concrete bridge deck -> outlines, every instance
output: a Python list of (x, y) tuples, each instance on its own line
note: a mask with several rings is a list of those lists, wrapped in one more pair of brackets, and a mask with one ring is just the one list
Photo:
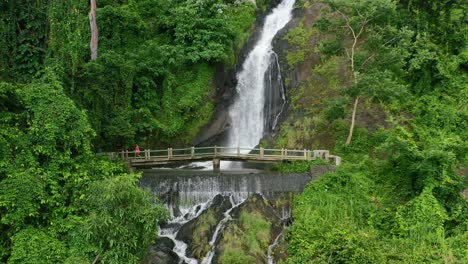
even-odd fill
[(332, 162), (338, 165), (342, 162), (340, 156), (330, 155), (329, 150), (305, 150), (273, 149), (255, 148), (227, 147), (213, 146), (211, 147), (195, 147), (174, 149), (170, 148), (162, 150), (156, 150), (146, 149), (137, 154), (135, 151), (127, 151), (104, 153), (113, 158), (120, 158), (129, 162), (132, 167), (146, 167), (154, 165), (161, 165), (181, 161), (202, 161), (213, 160), (213, 168), (219, 168), (220, 160), (233, 161), (241, 161), (263, 163), (273, 163), (303, 160), (312, 160), (321, 159)]

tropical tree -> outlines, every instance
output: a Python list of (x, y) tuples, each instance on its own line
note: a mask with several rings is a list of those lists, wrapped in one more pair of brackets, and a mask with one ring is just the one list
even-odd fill
[[(389, 22), (395, 13), (396, 5), (392, 0), (380, 0), (376, 1), (368, 0), (351, 1), (341, 0), (326, 0), (329, 6), (324, 9), (324, 17), (317, 24), (322, 31), (336, 35), (334, 46), (346, 57), (348, 69), (351, 73), (348, 84), (353, 101), (351, 121), (346, 144), (351, 144), (358, 106), (360, 99), (367, 94), (377, 95), (381, 93), (375, 89), (374, 85), (379, 83), (379, 78), (384, 77), (385, 85), (377, 85), (387, 91), (385, 96), (389, 96), (388, 92), (393, 90), (397, 97), (404, 92), (404, 87), (398, 83), (393, 75), (403, 63), (404, 54), (395, 49), (395, 43), (407, 35), (403, 34), (398, 35)], [(389, 71), (382, 76), (382, 73), (376, 73), (380, 69), (388, 67)], [(363, 78), (366, 73), (374, 73), (368, 76)]]

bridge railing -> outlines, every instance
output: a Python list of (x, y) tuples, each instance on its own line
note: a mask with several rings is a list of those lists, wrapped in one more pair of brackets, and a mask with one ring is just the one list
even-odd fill
[(305, 149), (301, 150), (277, 149), (256, 148), (236, 147), (211, 146), (207, 147), (171, 148), (160, 150), (145, 149), (139, 152), (125, 150), (120, 152), (100, 153), (109, 155), (112, 158), (120, 158), (126, 160), (148, 160), (152, 159), (171, 160), (209, 158), (207, 157), (230, 158), (237, 157), (247, 159), (252, 158), (270, 160), (314, 160), (318, 158), (326, 160), (333, 161), (338, 165), (341, 163), (341, 158), (330, 154), (328, 150), (309, 150)]

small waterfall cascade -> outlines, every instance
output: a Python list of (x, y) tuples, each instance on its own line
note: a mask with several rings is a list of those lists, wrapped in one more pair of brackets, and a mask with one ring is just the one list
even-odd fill
[[(256, 146), (264, 135), (265, 129), (265, 118), (272, 113), (265, 104), (265, 87), (272, 79), (272, 74), (268, 75), (268, 69), (271, 74), (271, 65), (278, 66), (277, 57), (272, 48), (272, 41), (275, 35), (291, 20), (293, 7), (295, 0), (283, 0), (266, 18), (263, 26), (261, 35), (257, 43), (253, 49), (248, 55), (242, 66), (242, 70), (237, 75), (238, 83), (236, 88), (238, 96), (229, 111), (231, 119), (231, 126), (226, 145), (231, 146), (238, 146), (252, 148)], [(284, 88), (282, 84), (280, 89), (281, 97), (284, 101)], [(274, 121), (279, 113), (275, 113)], [(272, 125), (276, 126), (277, 119)], [(279, 74), (279, 67), (276, 69)]]
[(268, 249), (267, 258), (268, 264), (274, 264), (272, 253), (274, 248), (276, 247), (279, 241), (283, 235), (283, 234), (285, 230), (284, 228), (281, 233), (277, 236), (271, 245), (269, 245)]
[(264, 133), (269, 133), (273, 131), (277, 126), (281, 115), (283, 111), (286, 104), (286, 93), (282, 78), (280, 66), (279, 61), (277, 54), (273, 52), (272, 55), (272, 62), (268, 70), (267, 69), (266, 81), (264, 113)]
[[(213, 264), (218, 263), (219, 258), (218, 245), (223, 241), (223, 236), (229, 225), (236, 221), (250, 197), (255, 196), (262, 201), (262, 205), (274, 211), (277, 226), (282, 227), (290, 218), (290, 212), (289, 201), (274, 208), (271, 204), (280, 203), (291, 199), (291, 195), (302, 191), (304, 187), (312, 178), (307, 174), (292, 174), (284, 175), (280, 174), (260, 173), (249, 174), (245, 173), (218, 173), (202, 171), (150, 170), (145, 172), (139, 183), (141, 188), (149, 191), (159, 198), (171, 214), (170, 220), (159, 228), (159, 240), (164, 239), (172, 241), (171, 252), (176, 260), (172, 262), (159, 262), (159, 258), (151, 262), (142, 263), (164, 263)], [(193, 227), (198, 225), (200, 219), (209, 214), (216, 219), (210, 233), (204, 235), (208, 250), (198, 259), (191, 254), (191, 238), (187, 239), (187, 231), (193, 232)], [(265, 253), (268, 258), (269, 263), (273, 263), (272, 252), (280, 239), (281, 233), (272, 237), (272, 244)], [(260, 211), (265, 209), (259, 206)]]
[(211, 239), (209, 243), (209, 244), (211, 248), (210, 250), (202, 261), (201, 264), (208, 264), (212, 263), (212, 260), (215, 253), (215, 244), (218, 240), (219, 236), (226, 226), (226, 224), (229, 220), (233, 220), (230, 214), (232, 210), (239, 206), (245, 199), (244, 200), (236, 204), (233, 200), (232, 203), (232, 207), (224, 213), (224, 215), (223, 219), (219, 222)]
[[(275, 193), (296, 192), (300, 192), (310, 180), (310, 176), (302, 174), (292, 174), (284, 175), (280, 174), (258, 173), (253, 174), (225, 173), (220, 174), (204, 171), (168, 171), (167, 172), (157, 171), (148, 171), (143, 174), (145, 175), (140, 181), (140, 185), (143, 189), (147, 189), (161, 200), (169, 210), (172, 221), (188, 221), (187, 217), (191, 218), (196, 217), (201, 209), (209, 207), (209, 201), (218, 194), (226, 196), (230, 196), (233, 205), (239, 204), (250, 196), (256, 193), (260, 193), (267, 198), (273, 197)], [(281, 211), (281, 218), (289, 218), (288, 211)], [(185, 214), (186, 218), (182, 218)]]

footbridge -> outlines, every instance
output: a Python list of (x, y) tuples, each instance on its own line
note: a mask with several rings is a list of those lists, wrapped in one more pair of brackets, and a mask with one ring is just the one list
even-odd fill
[(131, 167), (147, 167), (185, 161), (193, 162), (198, 161), (206, 161), (213, 160), (213, 169), (219, 169), (221, 160), (232, 161), (240, 161), (262, 163), (274, 163), (303, 160), (308, 161), (319, 159), (335, 163), (335, 165), (340, 165), (341, 161), (340, 157), (335, 155), (331, 155), (328, 150), (309, 150), (305, 149), (301, 150), (280, 149), (250, 148), (212, 146), (208, 147), (170, 148), (159, 150), (145, 149), (140, 152), (130, 151), (110, 152), (105, 154), (113, 158), (119, 158), (129, 162)]

